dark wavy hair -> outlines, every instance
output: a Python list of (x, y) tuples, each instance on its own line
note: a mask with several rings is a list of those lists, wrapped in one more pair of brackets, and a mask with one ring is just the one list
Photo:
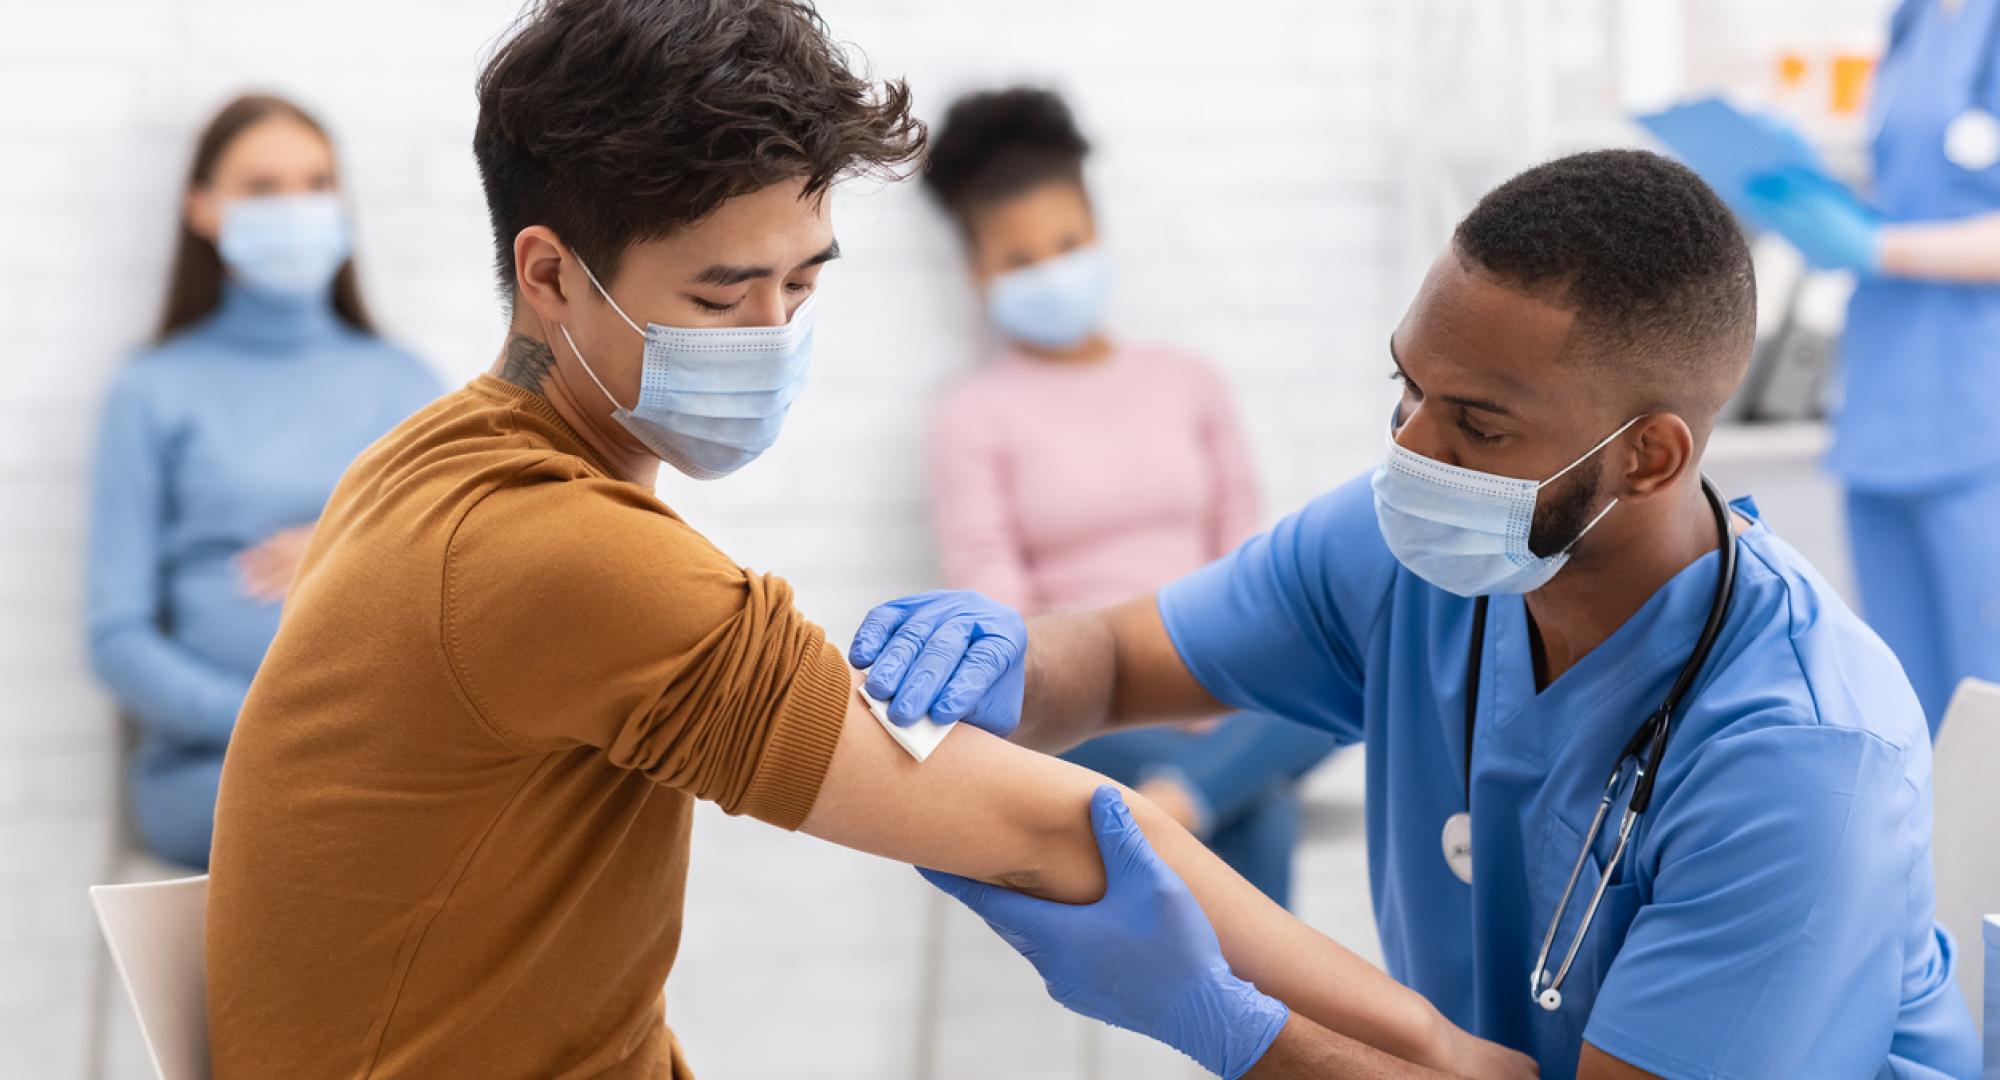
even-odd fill
[(976, 208), (1018, 195), (1047, 182), (1061, 180), (1082, 185), (1082, 164), (1090, 148), (1063, 99), (1052, 91), (1028, 86), (969, 94), (954, 101), (932, 140), (923, 180), (927, 189), (963, 228)]
[[(215, 243), (193, 232), (183, 211), (171, 266), (168, 289), (156, 336), (160, 340), (210, 315), (219, 305), (225, 270)], [(325, 128), (299, 105), (271, 94), (242, 94), (223, 105), (198, 135), (184, 190), (190, 193), (210, 183), (219, 159), (240, 134), (269, 119), (280, 118), (300, 123), (331, 143)], [(352, 257), (341, 265), (333, 280), (331, 303), (337, 315), (358, 330), (373, 334), (374, 328), (361, 298)]]
[(514, 290), (513, 241), (522, 228), (539, 224), (552, 229), (608, 283), (628, 246), (697, 222), (730, 198), (803, 177), (807, 195), (820, 195), (843, 176), (866, 172), (890, 176), (922, 152), (924, 128), (910, 113), (911, 93), (901, 80), (878, 86), (852, 68), (807, 0), (537, 0), (488, 63), (478, 82), (479, 114), (473, 143), (494, 231), (496, 265), (504, 294)]

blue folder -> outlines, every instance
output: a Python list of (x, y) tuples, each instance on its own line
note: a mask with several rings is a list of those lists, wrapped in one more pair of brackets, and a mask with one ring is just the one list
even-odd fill
[(1796, 132), (1770, 119), (1751, 116), (1718, 97), (1707, 97), (1636, 117), (1637, 122), (1653, 134), (1741, 214), (1741, 197), (1753, 177), (1779, 174), (1826, 184), (1866, 211), (1866, 205), (1852, 190), (1831, 175), (1821, 158)]

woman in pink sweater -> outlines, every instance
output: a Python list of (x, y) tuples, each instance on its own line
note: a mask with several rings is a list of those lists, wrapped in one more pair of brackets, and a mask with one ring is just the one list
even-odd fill
[[(1260, 525), (1255, 479), (1227, 386), (1208, 364), (1178, 349), (1115, 343), (1100, 327), (1111, 278), (1081, 174), (1086, 145), (1062, 100), (1046, 90), (1015, 89), (971, 95), (955, 103), (933, 139), (926, 184), (960, 226), (970, 270), (1005, 350), (948, 394), (935, 416), (929, 455), (935, 530), (946, 583), (983, 592), (1026, 612), (1105, 605), (1159, 587), (1232, 549)], [(1286, 903), (1296, 825), (1295, 781), (1332, 749), (1328, 736), (1275, 718), (1239, 714), (1200, 729), (1142, 729), (1098, 739), (1065, 756), (1147, 793), (1274, 899)]]

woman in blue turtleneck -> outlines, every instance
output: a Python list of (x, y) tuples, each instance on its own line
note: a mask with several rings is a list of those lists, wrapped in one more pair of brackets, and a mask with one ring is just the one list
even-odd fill
[(245, 692), (277, 628), (280, 608), (306, 539), (339, 477), (359, 451), (439, 393), (437, 380), (418, 360), (375, 337), (355, 288), (349, 225), (337, 196), (332, 148), (323, 128), (294, 104), (267, 96), (245, 96), (225, 105), (197, 142), (161, 337), (117, 376), (106, 404), (94, 478), (87, 612), (90, 653), (97, 674), (139, 726), (141, 737), (131, 772), (133, 814), (140, 834), (156, 855), (191, 866), (206, 866), (220, 763)]

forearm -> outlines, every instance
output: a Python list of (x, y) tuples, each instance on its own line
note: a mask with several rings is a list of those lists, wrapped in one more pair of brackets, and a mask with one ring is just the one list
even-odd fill
[(1116, 659), (1114, 639), (1101, 611), (1073, 611), (1040, 616), (1029, 621), (1027, 672), (1021, 723), (1010, 741), (1046, 753), (1059, 753), (1105, 730), (1109, 724)]
[[(804, 832), (893, 859), (1019, 889), (1043, 898), (1069, 903), (1092, 903), (1102, 895), (1105, 878), (1087, 807), (1102, 778), (1060, 760), (1036, 754), (961, 724), (921, 766), (902, 753), (857, 701)], [(1235, 873), (1151, 803), (1128, 793), (1128, 806), (1158, 855), (1181, 876), (1208, 916), (1233, 971), (1305, 1017), (1401, 1057), (1433, 1061), (1448, 1028), (1426, 1001), (1336, 943), (1299, 922)]]
[(115, 696), (147, 726), (184, 743), (215, 746), (226, 745), (248, 689), (249, 679), (220, 669), (192, 655), (153, 628), (129, 624), (93, 633), (91, 644), (93, 665), (98, 675)]
[(1327, 1029), (1295, 1013), (1257, 1064), (1244, 1075), (1243, 1080), (1323, 1080), (1329, 1076), (1356, 1080), (1402, 1080), (1406, 1078), (1439, 1078), (1450, 1074), (1407, 1062)]
[(1208, 916), (1233, 972), (1315, 1023), (1411, 1062), (1440, 1061), (1449, 1024), (1426, 1000), (1336, 942), (1303, 923), (1258, 891), (1149, 801), (1127, 793), (1127, 804), (1159, 856), (1181, 876)]
[(1149, 595), (1106, 609), (1054, 614), (1033, 619), (1028, 628), (1027, 676), (1021, 724), (1012, 741), (1045, 752), (1057, 752), (1114, 728), (1213, 716), (1226, 710), (1193, 677), (1173, 645), (1160, 617), (1156, 597)]
[(1882, 273), (1887, 276), (1967, 283), (2000, 283), (2000, 213), (1990, 213), (1956, 220), (1883, 226), (1881, 234), (1880, 261)]

